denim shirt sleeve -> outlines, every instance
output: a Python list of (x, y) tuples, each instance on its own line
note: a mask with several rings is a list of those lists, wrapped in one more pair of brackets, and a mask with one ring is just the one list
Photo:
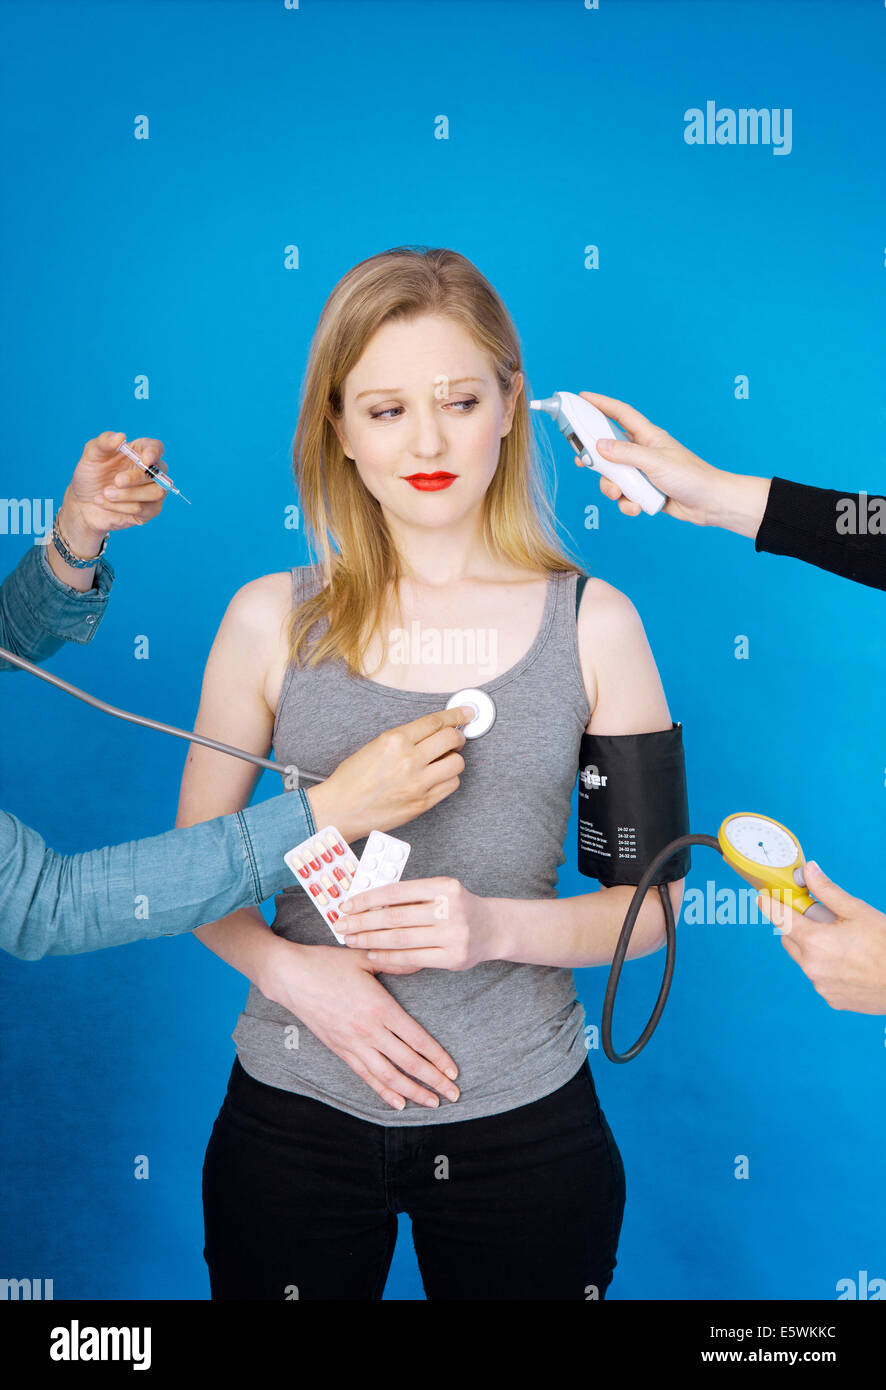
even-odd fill
[(295, 881), (282, 859), (285, 852), (317, 830), (304, 790), (295, 795), (283, 793), (258, 805), (190, 827), (89, 852), (63, 856), (47, 848), (39, 834), (8, 813), (0, 811), (0, 947), (20, 959), (31, 961), (47, 955), (66, 955), (187, 932), (241, 908), (257, 904)]
[[(97, 562), (92, 588), (84, 592), (78, 591), (63, 583), (55, 574), (49, 564), (45, 545), (34, 543), (0, 586), (0, 646), (35, 663), (40, 663), (58, 651), (66, 640), (84, 644), (90, 642), (105, 611), (115, 575), (112, 566), (103, 559)], [(9, 661), (0, 661), (0, 670), (16, 670)]]

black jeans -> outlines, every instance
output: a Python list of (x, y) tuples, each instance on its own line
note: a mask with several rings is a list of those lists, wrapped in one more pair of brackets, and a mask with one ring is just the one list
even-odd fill
[(426, 1297), (430, 1300), (585, 1300), (604, 1297), (614, 1269), (625, 1198), (624, 1171), (619, 1151), (600, 1107), (587, 1058), (569, 1082), (538, 1101), (487, 1117), (411, 1127), (386, 1126), (356, 1118), (327, 1104), (255, 1081), (235, 1059), (226, 1095), (209, 1140), (203, 1171), (205, 1249), (213, 1299), (378, 1300), (382, 1296), (395, 1244), (398, 1212), (408, 1212)]

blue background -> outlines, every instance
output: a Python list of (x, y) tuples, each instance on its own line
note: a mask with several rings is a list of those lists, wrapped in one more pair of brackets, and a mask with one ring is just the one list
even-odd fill
[[(402, 242), (452, 246), (472, 259), (500, 291), (521, 333), (530, 392), (595, 389), (624, 399), (720, 467), (851, 490), (882, 491), (884, 345), (883, 4), (872, 3), (565, 3), (268, 3), (28, 4), (1, 6), (6, 213), (1, 223), (4, 495), (60, 498), (85, 442), (107, 428), (162, 438), (171, 472), (194, 506), (169, 499), (158, 522), (111, 538), (117, 586), (93, 644), (61, 651), (49, 668), (119, 705), (191, 727), (207, 652), (229, 597), (250, 578), (306, 562), (301, 534), (283, 526), (293, 495), (289, 455), (309, 339), (331, 286), (358, 260)], [(886, 1276), (886, 1209), (883, 1202), (885, 1019), (831, 1011), (766, 925), (682, 925), (672, 999), (652, 1045), (628, 1068), (591, 1053), (600, 1096), (626, 1161), (628, 1201), (612, 1298), (834, 1298), (838, 1279)], [(0, 1277), (54, 1278), (56, 1298), (208, 1298), (199, 1193), (203, 1150), (226, 1083), (246, 981), (189, 938), (34, 964), (2, 960), (3, 1232)], [(644, 621), (674, 717), (684, 723), (693, 829), (712, 834), (729, 811), (755, 808), (789, 824), (831, 878), (884, 907), (883, 593), (754, 549), (745, 538), (602, 509), (599, 531), (585, 529), (585, 506), (603, 499), (555, 435), (558, 515), (592, 571), (628, 593)], [(22, 675), (3, 678), (2, 803), (65, 853), (155, 833), (173, 825), (185, 746), (115, 722)], [(686, 145), (682, 113), (711, 99), (726, 107), (792, 108), (794, 149)], [(663, 956), (626, 971), (615, 1040), (636, 1036), (655, 995)], [(405, 1217), (385, 1297), (423, 1298)], [(743, 887), (712, 851), (696, 850), (689, 886)], [(606, 971), (578, 974), (590, 1020), (598, 1022)], [(1, 536), (3, 573), (15, 565), (30, 540)], [(571, 865), (560, 876), (564, 895), (592, 890)], [(133, 1180), (135, 1154), (150, 1156), (150, 1181)], [(133, 399), (134, 377), (150, 376), (150, 401)], [(133, 121), (149, 115), (150, 140), (133, 139)], [(150, 637), (150, 660), (133, 658), (137, 635)], [(584, 268), (586, 245), (600, 246), (600, 269)], [(749, 375), (749, 400), (734, 399), (736, 375)], [(749, 637), (750, 660), (734, 659), (736, 635)], [(449, 140), (433, 138), (439, 113), (451, 119)], [(299, 246), (300, 269), (283, 268), (288, 244)], [(748, 1155), (750, 1180), (736, 1181), (734, 1160)], [(266, 773), (255, 797), (278, 790)]]

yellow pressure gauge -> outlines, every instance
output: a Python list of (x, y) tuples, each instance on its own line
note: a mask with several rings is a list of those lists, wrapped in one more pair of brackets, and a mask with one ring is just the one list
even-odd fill
[(806, 889), (803, 875), (804, 855), (798, 840), (785, 826), (769, 817), (754, 813), (735, 813), (725, 818), (718, 832), (718, 841), (724, 858), (737, 873), (756, 888), (766, 890), (777, 900), (783, 902), (789, 893), (788, 903), (795, 910), (804, 913), (817, 902)]

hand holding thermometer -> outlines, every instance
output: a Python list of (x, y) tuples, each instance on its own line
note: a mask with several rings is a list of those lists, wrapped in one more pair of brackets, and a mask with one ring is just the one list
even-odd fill
[(118, 450), (131, 460), (157, 483), (168, 492), (172, 492), (179, 496), (190, 506), (189, 501), (174, 485), (167, 475), (155, 465), (146, 465), (133, 449), (125, 441), (118, 446)]
[(653, 515), (660, 511), (667, 499), (636, 467), (605, 460), (596, 450), (596, 442), (602, 438), (626, 438), (625, 433), (611, 423), (601, 411), (580, 396), (569, 392), (556, 392), (549, 399), (529, 401), (531, 409), (544, 411), (552, 416), (580, 459), (582, 465), (590, 468), (615, 482), (627, 498), (638, 503), (647, 514)]

